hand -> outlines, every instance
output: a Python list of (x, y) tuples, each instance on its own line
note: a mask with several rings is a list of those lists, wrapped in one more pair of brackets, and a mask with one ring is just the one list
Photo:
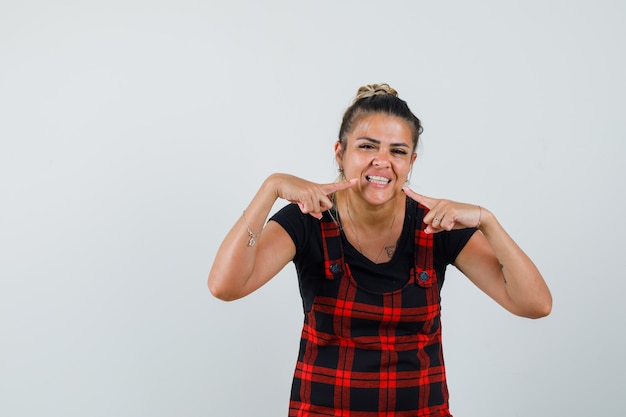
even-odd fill
[(310, 215), (318, 219), (322, 219), (322, 213), (328, 209), (332, 208), (333, 204), (329, 196), (335, 192), (341, 190), (351, 187), (356, 184), (357, 179), (337, 183), (323, 184), (318, 184), (293, 176), (285, 174), (275, 174), (273, 178), (277, 181), (276, 186), (276, 192), (277, 196), (290, 202), (298, 204), (302, 213)]
[(417, 193), (405, 186), (403, 189), (406, 195), (429, 209), (429, 211), (424, 217), (423, 221), (427, 226), (425, 230), (426, 233), (436, 233), (442, 231), (449, 231), (455, 229), (459, 229), (479, 226), (483, 210), (480, 206), (456, 202), (448, 200), (427, 197)]

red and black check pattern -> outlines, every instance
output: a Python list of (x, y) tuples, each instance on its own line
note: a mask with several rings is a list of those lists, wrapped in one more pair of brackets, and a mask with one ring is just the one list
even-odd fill
[[(402, 289), (386, 293), (374, 293), (359, 288), (344, 260), (339, 225), (331, 219), (324, 218), (321, 222), (325, 262), (325, 279), (311, 309), (305, 317), (299, 356), (294, 377), (289, 417), (318, 416), (381, 417), (451, 416), (448, 410), (448, 397), (441, 343), (439, 284), (433, 266), (433, 236), (423, 232), (424, 226), (415, 232), (415, 264), (408, 282)], [(427, 210), (420, 205), (418, 212), (420, 220)]]

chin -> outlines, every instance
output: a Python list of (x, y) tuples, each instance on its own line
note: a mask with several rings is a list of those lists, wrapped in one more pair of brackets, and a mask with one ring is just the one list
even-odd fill
[(379, 205), (387, 203), (395, 199), (399, 195), (398, 190), (393, 189), (389, 188), (390, 189), (379, 190), (369, 190), (363, 193), (363, 199), (369, 203), (373, 205)]

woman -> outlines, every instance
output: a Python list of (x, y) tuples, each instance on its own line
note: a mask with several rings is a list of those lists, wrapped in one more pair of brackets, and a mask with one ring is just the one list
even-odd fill
[[(352, 105), (346, 110), (335, 147), (335, 155), (341, 178), (336, 184), (318, 184), (285, 174), (274, 174), (268, 177), (220, 246), (207, 281), (212, 294), (223, 300), (233, 300), (250, 294), (271, 279), (291, 260), (296, 266), (305, 315), (299, 354), (293, 381), (289, 415), (294, 416), (450, 416), (441, 341), (440, 312), (440, 292), (447, 264), (453, 264), (477, 286), (512, 314), (537, 319), (550, 313), (552, 302), (550, 292), (535, 265), (508, 235), (491, 212), (480, 206), (426, 197), (412, 191), (405, 184), (417, 156), (416, 149), (422, 128), (419, 120), (391, 87), (383, 84), (361, 87)], [(272, 217), (263, 228), (274, 202), (279, 198), (291, 202)]]

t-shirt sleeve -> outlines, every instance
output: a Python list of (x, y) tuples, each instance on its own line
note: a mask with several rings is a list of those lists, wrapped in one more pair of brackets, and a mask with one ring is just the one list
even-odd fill
[(440, 266), (446, 267), (444, 265), (454, 264), (456, 258), (471, 237), (477, 230), (476, 228), (467, 228), (463, 229), (454, 230), (447, 232), (442, 232), (435, 234), (434, 240), (435, 248), (435, 252), (439, 255), (437, 256)]
[(311, 217), (311, 216), (303, 214), (297, 204), (288, 204), (270, 217), (269, 221), (275, 221), (289, 234), (296, 248), (296, 259), (304, 250), (305, 252), (309, 240), (307, 236), (310, 236), (310, 223), (306, 217)]

